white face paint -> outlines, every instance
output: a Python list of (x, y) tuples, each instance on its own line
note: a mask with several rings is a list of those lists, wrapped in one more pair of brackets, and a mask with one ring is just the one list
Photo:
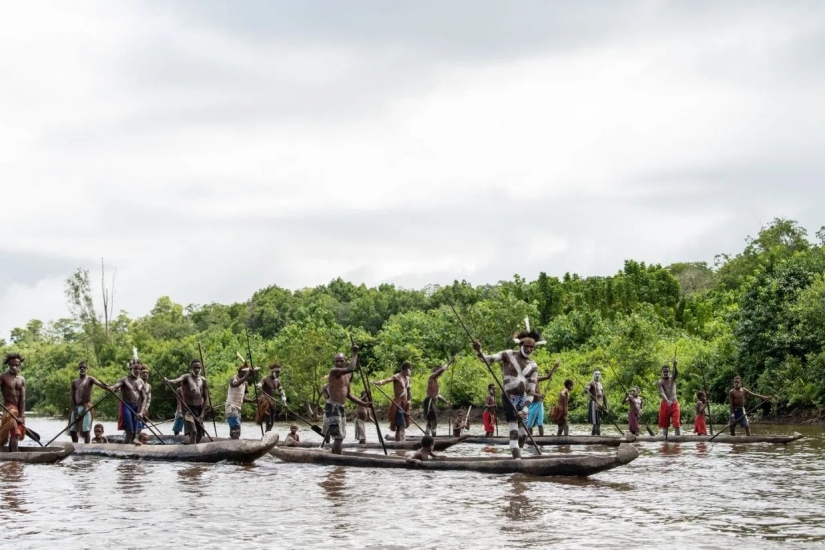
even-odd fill
[(531, 355), (535, 348), (531, 347), (525, 348), (525, 346), (521, 346), (520, 349), (521, 354), (525, 357), (529, 357)]
[(599, 381), (601, 376), (600, 372), (598, 371), (594, 371), (593, 375), (593, 379), (596, 381)]

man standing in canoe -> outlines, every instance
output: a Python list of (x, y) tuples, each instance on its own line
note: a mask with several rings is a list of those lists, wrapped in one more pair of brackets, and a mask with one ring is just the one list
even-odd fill
[(485, 400), (483, 416), (482, 417), (486, 437), (493, 437), (495, 433), (497, 420), (497, 404), (495, 394), (495, 384), (492, 383), (488, 385), (488, 393)]
[(190, 444), (199, 443), (205, 432), (203, 422), (205, 411), (209, 396), (208, 384), (206, 379), (200, 376), (202, 365), (199, 359), (193, 359), (190, 363), (191, 372), (174, 379), (164, 379), (172, 385), (180, 385), (183, 405), (185, 433), (190, 439)]
[(748, 421), (745, 409), (745, 403), (746, 395), (754, 396), (764, 401), (770, 400), (772, 396), (764, 396), (755, 393), (741, 386), (741, 377), (737, 375), (734, 379), (734, 388), (730, 390), (729, 395), (730, 415), (730, 419), (729, 423), (731, 436), (735, 436), (735, 429), (737, 424), (741, 425), (744, 429), (747, 436), (751, 435)]
[(5, 407), (8, 411), (3, 410), (0, 419), (0, 446), (6, 445), (8, 439), (8, 447), (10, 452), (17, 452), (19, 440), (25, 438), (25, 379), (19, 374), (21, 365), (25, 360), (19, 353), (7, 353), (3, 363), (8, 369), (0, 375), (0, 389)]
[(275, 399), (275, 391), (279, 392), (280, 399), (283, 405), (286, 406), (286, 395), (281, 381), (279, 378), (282, 368), (280, 364), (276, 362), (269, 366), (271, 373), (261, 381), (261, 386), (262, 394), (259, 399), (258, 406), (258, 411), (256, 415), (256, 423), (265, 422), (267, 432), (271, 430), (274, 424), (276, 418)]
[(401, 364), (399, 372), (387, 379), (372, 382), (373, 385), (378, 386), (384, 385), (392, 382), (394, 393), (388, 408), (388, 418), (390, 425), (390, 430), (395, 432), (395, 441), (406, 441), (405, 430), (407, 426), (411, 402), (412, 398), (411, 393), (411, 375), (412, 365), (406, 361)]
[(603, 386), (601, 382), (601, 372), (597, 370), (593, 372), (593, 377), (584, 388), (584, 392), (589, 395), (588, 410), (588, 422), (592, 424), (591, 435), (600, 435), (600, 427), (601, 415), (608, 412), (607, 397)]
[(560, 393), (556, 404), (551, 411), (551, 418), (558, 425), (557, 436), (569, 436), (569, 430), (568, 418), (569, 410), (569, 395), (574, 386), (574, 382), (570, 379), (564, 380), (564, 388)]
[(527, 428), (531, 435), (533, 428), (537, 426), (539, 435), (544, 437), (544, 424), (545, 410), (543, 401), (547, 395), (540, 392), (540, 382), (552, 380), (553, 375), (559, 366), (559, 362), (556, 362), (553, 367), (550, 373), (546, 375), (537, 378), (537, 383), (533, 401), (530, 405), (528, 415)]
[[(257, 368), (250, 368), (247, 362), (245, 361), (238, 369), (237, 374), (233, 375), (229, 383), (225, 405), (225, 417), (230, 429), (230, 439), (239, 439), (241, 434), (241, 410), (244, 402), (255, 404), (256, 400), (247, 398), (246, 394), (249, 378)], [(267, 423), (267, 431), (271, 430), (271, 424)]]
[(78, 443), (78, 432), (80, 432), (85, 443), (90, 443), (94, 413), (91, 402), (94, 385), (106, 390), (107, 386), (93, 377), (87, 375), (88, 366), (85, 361), (78, 363), (79, 376), (70, 383), (70, 419), (71, 425), (69, 432), (72, 442)]
[(440, 400), (449, 405), (451, 405), (444, 397), (440, 395), (440, 388), (439, 379), (455, 361), (456, 357), (454, 355), (447, 363), (439, 367), (434, 367), (429, 377), (428, 376), (426, 395), (423, 401), (423, 410), (426, 421), (425, 435), (431, 435), (436, 438), (437, 424), (437, 400)]
[(148, 420), (150, 407), (152, 400), (152, 385), (148, 382), (149, 376), (149, 367), (141, 363), (140, 377), (144, 383), (145, 398), (141, 408), (140, 415), (141, 420), (140, 422), (139, 433), (145, 426), (146, 428), (144, 421)]
[[(484, 355), (481, 343), (474, 340), (472, 345), (478, 356), (485, 362), (500, 362), (505, 394), (502, 396), (506, 419), (508, 423), (510, 450), (514, 458), (520, 458), (522, 449), (526, 440), (527, 434), (524, 424), (528, 416), (530, 403), (533, 401), (538, 379), (538, 366), (530, 357), (536, 346), (546, 344), (535, 331), (528, 330), (519, 333), (514, 337), (514, 341), (519, 344), (519, 350), (505, 350), (493, 355)], [(520, 417), (522, 424), (517, 423)]]
[(124, 444), (133, 444), (135, 434), (141, 427), (139, 415), (146, 397), (145, 392), (145, 385), (140, 376), (140, 364), (135, 361), (129, 362), (130, 374), (122, 378), (108, 389), (114, 392), (120, 391), (122, 401), (119, 408), (118, 429), (124, 431)]
[(352, 344), (353, 357), (348, 368), (346, 364), (346, 356), (342, 353), (335, 354), (334, 365), (328, 376), (328, 392), (329, 396), (326, 401), (324, 413), (328, 431), (327, 435), (333, 438), (332, 452), (336, 454), (342, 454), (342, 443), (346, 434), (346, 412), (344, 406), (347, 399), (359, 405), (369, 406), (367, 402), (362, 401), (351, 394), (350, 387), (352, 373), (357, 370), (358, 352), (359, 346)]
[(672, 377), (669, 366), (666, 363), (662, 368), (662, 376), (657, 385), (661, 399), (659, 412), (658, 425), (663, 431), (665, 438), (668, 436), (668, 429), (672, 423), (676, 436), (680, 436), (680, 407), (677, 398), (677, 387), (676, 380), (678, 375), (677, 362), (674, 358)]

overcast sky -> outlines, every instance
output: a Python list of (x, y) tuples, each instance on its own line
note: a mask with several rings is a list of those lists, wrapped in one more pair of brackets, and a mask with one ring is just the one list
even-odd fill
[(335, 277), (371, 284), (386, 282), (413, 288), (465, 278), (475, 283), (490, 283), (519, 274), (533, 280), (538, 273), (604, 275), (616, 272), (628, 258), (654, 263), (713, 260), (715, 253), (740, 251), (745, 237), (776, 216), (796, 219), (812, 233), (825, 223), (825, 2), (478, 2), (460, 2), (53, 2), (5, 2), (0, 9), (0, 336), (36, 317), (45, 321), (67, 316), (62, 282), (77, 266), (90, 267), (97, 279), (101, 256), (117, 273), (115, 307), (135, 316), (146, 314), (162, 294), (184, 304), (241, 301), (271, 283), (293, 289), (325, 283)]

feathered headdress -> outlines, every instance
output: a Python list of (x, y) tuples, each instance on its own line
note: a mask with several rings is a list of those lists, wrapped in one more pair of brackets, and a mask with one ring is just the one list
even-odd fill
[(547, 341), (541, 340), (541, 336), (538, 331), (532, 330), (530, 326), (529, 317), (525, 317), (525, 325), (526, 329), (514, 335), (513, 339), (515, 343), (522, 345), (526, 343), (536, 346), (545, 345)]

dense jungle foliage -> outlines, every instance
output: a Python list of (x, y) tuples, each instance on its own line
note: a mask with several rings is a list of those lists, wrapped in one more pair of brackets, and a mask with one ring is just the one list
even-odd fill
[[(815, 244), (795, 221), (776, 219), (750, 239), (740, 254), (718, 256), (713, 267), (701, 262), (658, 266), (630, 260), (614, 276), (585, 278), (568, 273), (560, 279), (541, 272), (532, 282), (518, 275), (497, 284), (474, 286), (464, 281), (414, 291), (386, 284), (371, 288), (336, 279), (323, 286), (292, 291), (274, 285), (258, 291), (245, 303), (184, 306), (162, 296), (148, 315), (132, 320), (125, 311), (114, 317), (98, 310), (88, 272), (80, 269), (65, 282), (71, 317), (47, 323), (35, 319), (12, 331), (9, 343), (0, 340), (0, 352), (19, 351), (27, 358), (22, 372), (27, 381), (27, 409), (65, 415), (69, 406), (69, 385), (79, 360), (89, 360), (90, 374), (111, 384), (124, 374), (134, 346), (150, 369), (154, 393), (152, 416), (168, 419), (174, 412), (174, 398), (156, 374), (172, 377), (185, 372), (201, 343), (216, 410), (221, 411), (228, 383), (238, 364), (236, 353), (247, 354), (247, 332), (255, 364), (281, 362), (288, 399), (295, 408), (319, 402), (322, 381), (336, 351), (348, 352), (350, 334), (361, 347), (362, 363), (372, 379), (389, 375), (403, 359), (414, 363), (414, 405), (420, 405), (429, 371), (455, 353), (459, 360), (442, 378), (442, 394), (456, 405), (481, 404), (490, 379), (483, 365), (471, 354), (469, 342), (448, 305), (453, 305), (489, 353), (512, 347), (512, 337), (527, 315), (549, 343), (534, 354), (543, 372), (560, 359), (560, 372), (547, 386), (551, 406), (565, 378), (577, 380), (571, 407), (572, 420), (583, 419), (587, 398), (580, 390), (595, 367), (602, 371), (611, 404), (617, 404), (623, 397), (622, 386), (638, 385), (646, 399), (645, 418), (652, 419), (658, 406), (655, 386), (662, 364), (678, 358), (681, 380), (679, 392), (683, 411), (691, 418), (695, 393), (706, 386), (720, 416), (734, 375), (742, 374), (746, 388), (775, 396), (774, 412), (784, 414), (798, 408), (821, 409), (825, 404), (825, 227), (818, 232)], [(104, 414), (114, 414), (116, 401), (108, 398), (101, 407)]]

